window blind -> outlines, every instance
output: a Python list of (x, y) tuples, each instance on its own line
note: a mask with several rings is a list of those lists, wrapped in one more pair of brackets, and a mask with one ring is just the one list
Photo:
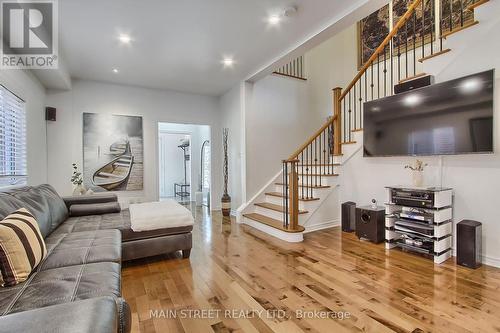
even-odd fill
[(19, 98), (0, 84), (0, 187), (26, 184), (27, 180), (26, 136), (26, 125), (25, 102)]

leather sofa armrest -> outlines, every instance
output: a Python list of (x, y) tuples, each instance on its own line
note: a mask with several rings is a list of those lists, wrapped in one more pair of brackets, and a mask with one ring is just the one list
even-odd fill
[(128, 333), (121, 330), (119, 307), (116, 300), (112, 297), (100, 297), (85, 300), (45, 307), (11, 314), (0, 317), (0, 333), (23, 332), (23, 333), (56, 332), (82, 332), (105, 333)]
[(112, 193), (98, 193), (96, 194), (88, 195), (72, 196), (62, 197), (68, 209), (73, 205), (82, 204), (96, 204), (101, 203), (118, 202), (118, 198), (116, 194)]
[(104, 202), (106, 203), (83, 204), (74, 204), (69, 207), (69, 216), (72, 217), (84, 216), (95, 215), (101, 215), (106, 214), (117, 213), (121, 211), (121, 205), (117, 202)]

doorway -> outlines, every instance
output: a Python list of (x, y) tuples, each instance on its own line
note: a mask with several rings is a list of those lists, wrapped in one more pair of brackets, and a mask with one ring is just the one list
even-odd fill
[(211, 167), (210, 132), (210, 127), (205, 125), (175, 124), (177, 123), (159, 123), (158, 128), (158, 145), (159, 175), (158, 194), (160, 200), (173, 199), (185, 205), (210, 207)]

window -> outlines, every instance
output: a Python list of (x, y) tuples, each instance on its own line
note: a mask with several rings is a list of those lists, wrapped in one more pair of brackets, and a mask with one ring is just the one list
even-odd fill
[(19, 98), (3, 86), (0, 85), (0, 187), (15, 185), (22, 185), (26, 184), (27, 178), (26, 138), (26, 125), (25, 102)]

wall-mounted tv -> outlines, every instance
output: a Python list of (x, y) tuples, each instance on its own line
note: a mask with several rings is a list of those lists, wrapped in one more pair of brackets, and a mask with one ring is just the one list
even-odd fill
[(364, 157), (381, 156), (418, 156), (441, 155), (476, 153), (493, 153), (493, 128), (494, 70), (480, 73), (399, 94), (365, 103), (363, 120), (364, 136)]

